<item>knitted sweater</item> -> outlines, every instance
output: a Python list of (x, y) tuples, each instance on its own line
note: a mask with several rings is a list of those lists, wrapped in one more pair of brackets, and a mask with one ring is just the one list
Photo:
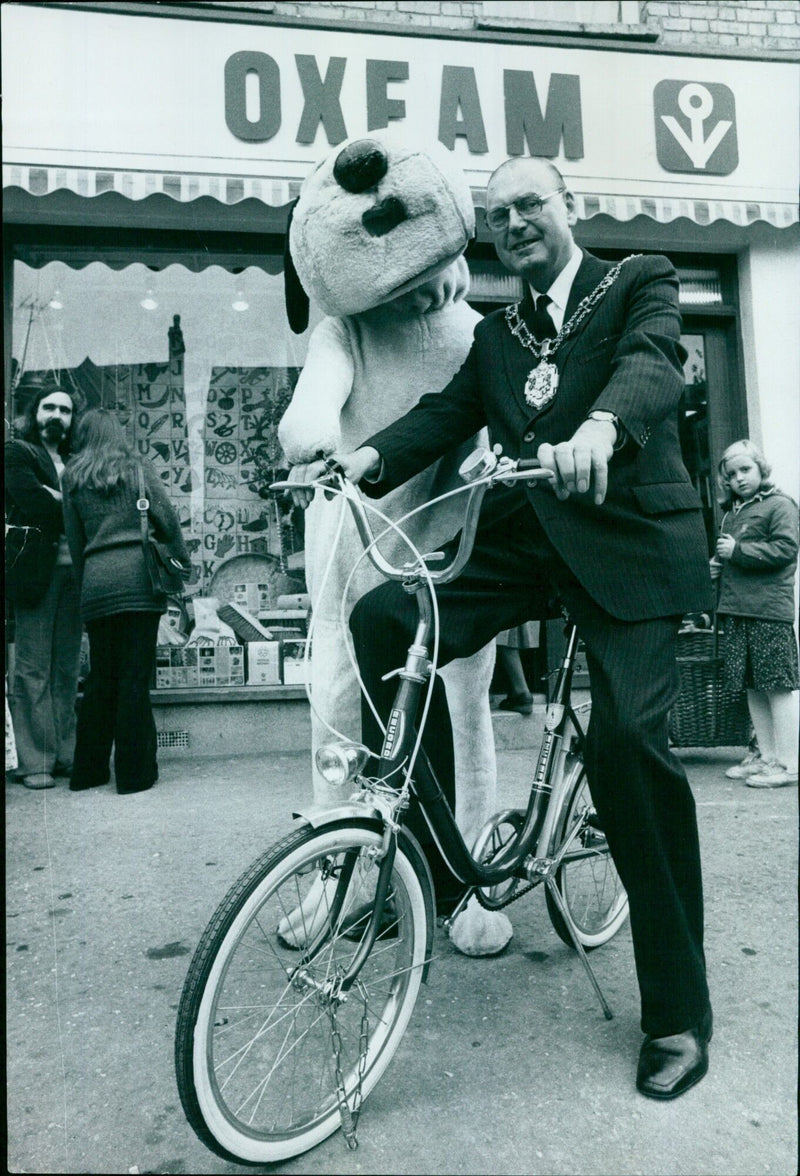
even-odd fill
[[(142, 547), (139, 513), (137, 509), (138, 487), (119, 487), (107, 495), (85, 487), (72, 487), (68, 465), (63, 484), (64, 491), (63, 504), (65, 527), (75, 573), (81, 588), (81, 615), (85, 622), (124, 612), (165, 612), (167, 600), (164, 594), (152, 592)], [(188, 559), (178, 519), (161, 482), (147, 462), (143, 461), (146, 491), (150, 504), (150, 521), (157, 538), (170, 544), (177, 556)]]
[(774, 490), (745, 502), (735, 511), (731, 510), (723, 518), (720, 532), (734, 537), (735, 545), (731, 558), (722, 564), (721, 590), (718, 607), (718, 613), (792, 623), (795, 617), (794, 600), (794, 582), (798, 548), (798, 509), (793, 500), (779, 491)]

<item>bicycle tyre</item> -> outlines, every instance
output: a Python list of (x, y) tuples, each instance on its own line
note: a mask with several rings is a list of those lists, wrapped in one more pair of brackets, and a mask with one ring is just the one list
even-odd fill
[[(373, 853), (382, 844), (382, 826), (376, 821), (349, 820), (315, 829), (299, 828), (260, 857), (228, 891), (203, 934), (189, 968), (179, 1004), (175, 1044), (176, 1075), (183, 1109), (194, 1131), (213, 1152), (242, 1163), (267, 1164), (300, 1155), (334, 1133), (341, 1124), (329, 1000), (315, 986), (341, 974), (354, 954), (368, 922), (365, 915), (354, 928), (343, 910), (331, 921), (328, 898), (318, 903), (312, 949), (301, 951), (278, 938), (277, 925), (307, 894), (315, 878), (335, 879), (348, 853), (356, 855), (356, 871), (374, 885), (379, 866)], [(340, 1068), (349, 1107), (358, 1088), (358, 1065), (363, 1051), (361, 1101), (374, 1088), (400, 1044), (416, 1001), (433, 929), (433, 906), (426, 868), (414, 843), (400, 834), (390, 884), (393, 924), (382, 929), (359, 975), (359, 983), (336, 1009), (336, 1027), (341, 1037)], [(363, 1015), (369, 1020), (369, 1046), (362, 1051)], [(301, 964), (310, 982), (288, 976)]]
[[(580, 848), (595, 848), (596, 855), (573, 861), (565, 860), (556, 872), (555, 880), (562, 899), (573, 921), (578, 939), (585, 950), (589, 951), (605, 944), (620, 930), (628, 915), (628, 900), (602, 831), (588, 823), (587, 815), (594, 812), (583, 762), (577, 761), (570, 770), (570, 779), (563, 808), (563, 818), (555, 825), (558, 830), (557, 845), (562, 845), (579, 825), (574, 844)], [(547, 909), (554, 929), (563, 942), (574, 949), (573, 939), (562, 915), (549, 891), (545, 888)]]

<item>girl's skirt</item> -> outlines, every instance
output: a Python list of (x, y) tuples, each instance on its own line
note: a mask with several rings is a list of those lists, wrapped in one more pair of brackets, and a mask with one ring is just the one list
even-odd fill
[(735, 692), (748, 688), (763, 691), (789, 691), (798, 689), (800, 682), (798, 671), (798, 649), (792, 623), (735, 616), (724, 616), (724, 673), (726, 687)]

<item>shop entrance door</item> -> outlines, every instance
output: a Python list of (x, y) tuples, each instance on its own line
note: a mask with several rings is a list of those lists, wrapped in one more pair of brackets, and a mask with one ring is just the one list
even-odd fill
[(726, 447), (734, 441), (747, 435), (745, 404), (737, 373), (734, 321), (722, 322), (716, 317), (687, 314), (684, 310), (684, 332), (680, 339), (689, 354), (684, 367), (686, 385), (680, 408), (679, 419), (680, 439), (684, 461), (703, 504), (703, 514), (711, 552), (719, 522), (716, 475), (718, 463)]

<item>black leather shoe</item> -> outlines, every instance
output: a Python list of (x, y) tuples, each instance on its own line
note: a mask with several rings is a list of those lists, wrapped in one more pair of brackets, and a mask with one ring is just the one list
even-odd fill
[(698, 1026), (678, 1034), (658, 1038), (647, 1036), (641, 1048), (636, 1079), (637, 1089), (647, 1097), (664, 1100), (676, 1098), (688, 1090), (703, 1078), (708, 1069), (708, 1044), (712, 1035), (712, 1018), (710, 1009), (704, 1016)]

